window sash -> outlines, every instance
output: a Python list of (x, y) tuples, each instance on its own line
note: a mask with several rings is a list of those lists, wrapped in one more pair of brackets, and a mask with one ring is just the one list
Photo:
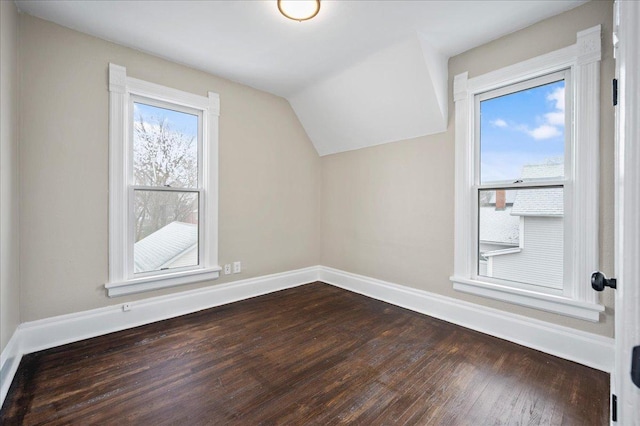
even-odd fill
[[(475, 204), (475, 238), (473, 244), (474, 253), (471, 277), (473, 279), (509, 287), (549, 294), (552, 295), (563, 296), (567, 294), (567, 290), (565, 285), (560, 289), (540, 284), (532, 284), (520, 281), (494, 277), (479, 274), (480, 254), (480, 194), (482, 191), (501, 190), (527, 190), (525, 189), (536, 190), (558, 188), (563, 190), (564, 205), (566, 202), (566, 188), (563, 181), (556, 182), (545, 182), (540, 185), (532, 184), (514, 184), (518, 186), (484, 185), (486, 186), (474, 188)], [(563, 238), (564, 242), (563, 265), (567, 260), (566, 215), (563, 213)], [(563, 282), (567, 283), (567, 268), (563, 266)], [(520, 241), (520, 248), (522, 248), (522, 241)]]
[(133, 142), (134, 138), (134, 125), (135, 121), (134, 110), (134, 103), (141, 103), (156, 107), (198, 116), (197, 135), (197, 168), (198, 168), (196, 188), (203, 188), (204, 163), (203, 156), (204, 140), (204, 114), (202, 109), (196, 108), (151, 97), (130, 93), (129, 98), (128, 152), (129, 150), (128, 179), (130, 185), (134, 185), (134, 175), (133, 152), (134, 146)]
[[(198, 270), (205, 268), (205, 257), (204, 231), (206, 224), (204, 223), (206, 203), (205, 202), (205, 190), (198, 188), (184, 188), (141, 186), (132, 185), (129, 187), (128, 208), (129, 236), (128, 241), (127, 254), (129, 261), (127, 275), (128, 279), (134, 279), (152, 276), (158, 276), (182, 272)], [(134, 272), (134, 253), (136, 224), (135, 217), (135, 191), (177, 192), (175, 193), (194, 193), (198, 194), (198, 264), (183, 267), (143, 272)]]
[(564, 155), (564, 182), (571, 180), (572, 174), (572, 146), (573, 136), (572, 132), (573, 102), (571, 71), (570, 67), (565, 69), (551, 73), (523, 80), (486, 91), (477, 93), (473, 97), (473, 131), (472, 140), (474, 157), (473, 178), (473, 184), (476, 186), (495, 185), (504, 185), (504, 183), (499, 183), (481, 184), (481, 160), (480, 115), (481, 109), (479, 104), (483, 101), (493, 99), (559, 81), (565, 80), (565, 96)]
[[(567, 263), (572, 261), (571, 242), (570, 230), (568, 224), (571, 219), (571, 206), (572, 148), (571, 116), (572, 112), (571, 71), (568, 67), (554, 72), (506, 84), (500, 87), (474, 94), (472, 107), (473, 129), (471, 142), (474, 155), (473, 162), (473, 182), (471, 186), (471, 213), (473, 217), (473, 223), (470, 237), (472, 253), (469, 259), (471, 263), (468, 267), (471, 279), (522, 290), (560, 296), (571, 297), (573, 293), (573, 279), (570, 268), (566, 267)], [(480, 231), (479, 214), (479, 193), (484, 190), (542, 189), (543, 188), (562, 188), (564, 196), (564, 212), (563, 221), (564, 225), (563, 280), (563, 288), (560, 290), (544, 286), (479, 275), (478, 267), (480, 259), (479, 246)], [(511, 183), (498, 182), (481, 184), (481, 149), (480, 124), (481, 102), (487, 100), (508, 95), (563, 80), (565, 81), (565, 115), (564, 138), (564, 178), (533, 181), (515, 181)]]
[(169, 186), (154, 186), (134, 185), (130, 185), (129, 188), (133, 190), (147, 191), (151, 191), (182, 192), (195, 192), (204, 193), (204, 188), (175, 187)]
[[(204, 113), (202, 109), (191, 107), (168, 101), (164, 101), (153, 97), (130, 93), (129, 98), (129, 109), (128, 142), (127, 147), (129, 154), (128, 170), (129, 190), (127, 213), (129, 224), (127, 250), (127, 276), (129, 280), (147, 277), (158, 276), (205, 269), (205, 250), (204, 237), (206, 200), (203, 185), (204, 163), (203, 159)], [(141, 272), (135, 273), (134, 268), (135, 224), (135, 194), (137, 190), (150, 191), (187, 192), (198, 193), (198, 264), (179, 268)], [(197, 129), (197, 186), (193, 188), (162, 186), (134, 185), (134, 166), (133, 162), (134, 138), (134, 125), (135, 121), (134, 110), (134, 103), (140, 103), (197, 116), (198, 120)]]
[[(136, 186), (130, 186), (129, 191), (129, 239), (130, 243), (128, 247), (129, 264), (128, 279), (138, 279), (173, 274), (204, 269), (204, 225), (203, 221), (204, 199), (204, 192), (202, 189), (184, 188), (160, 187)], [(135, 262), (136, 225), (135, 214), (135, 197), (136, 191), (149, 191), (165, 193), (194, 193), (198, 195), (198, 264), (176, 268), (172, 268), (139, 272), (134, 272)]]
[(535, 188), (556, 187), (562, 187), (566, 185), (567, 181), (565, 180), (550, 180), (548, 181), (533, 181), (515, 182), (510, 184), (506, 183), (496, 184), (472, 185), (474, 190), (479, 190), (520, 189), (531, 189)]

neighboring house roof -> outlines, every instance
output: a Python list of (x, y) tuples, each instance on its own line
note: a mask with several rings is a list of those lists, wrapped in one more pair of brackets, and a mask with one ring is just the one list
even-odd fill
[(519, 217), (511, 214), (511, 208), (508, 207), (503, 210), (497, 210), (492, 206), (480, 207), (480, 241), (487, 243), (493, 243), (515, 245), (519, 245)]
[(515, 216), (562, 216), (564, 212), (563, 188), (545, 188), (543, 189), (532, 189), (518, 190), (513, 206), (510, 213)]
[(174, 221), (163, 227), (134, 244), (134, 272), (143, 272), (157, 270), (163, 267), (167, 267), (174, 260), (179, 259), (182, 255), (196, 247), (198, 242), (198, 225)]
[(525, 165), (522, 170), (521, 179), (526, 181), (529, 180), (538, 180), (545, 179), (545, 180), (562, 178), (564, 175), (564, 163), (549, 163), (545, 164)]

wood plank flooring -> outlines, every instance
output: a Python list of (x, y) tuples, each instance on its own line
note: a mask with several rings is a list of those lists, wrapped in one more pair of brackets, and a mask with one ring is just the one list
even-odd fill
[(0, 415), (0, 425), (78, 424), (189, 425), (211, 424), (220, 425), (309, 425), (351, 424), (372, 425), (508, 425), (608, 425), (609, 375), (589, 368), (321, 283), (315, 283), (24, 356)]

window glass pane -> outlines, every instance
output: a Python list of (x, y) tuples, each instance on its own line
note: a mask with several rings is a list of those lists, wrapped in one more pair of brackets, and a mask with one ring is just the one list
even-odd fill
[(136, 190), (134, 196), (135, 228), (134, 261), (134, 273), (144, 272), (198, 265), (198, 222), (199, 194), (195, 192), (156, 191)]
[(563, 188), (554, 187), (547, 188), (500, 190), (479, 190), (479, 208), (478, 275), (546, 287), (561, 289), (563, 284), (564, 234), (563, 218), (564, 214)]
[(133, 113), (133, 161), (135, 185), (148, 186), (165, 186), (191, 188), (197, 187), (198, 177), (198, 116), (186, 113), (135, 102)]
[(481, 184), (494, 183), (512, 183), (518, 180), (531, 181), (539, 180), (560, 179), (564, 176), (565, 127), (565, 80), (559, 81), (485, 100), (480, 102), (480, 176)]

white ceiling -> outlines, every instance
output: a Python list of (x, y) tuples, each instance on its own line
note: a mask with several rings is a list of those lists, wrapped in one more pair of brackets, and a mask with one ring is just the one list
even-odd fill
[(447, 58), (435, 49), (418, 34), (406, 40), (381, 50), (338, 73), (314, 83), (288, 99), (320, 156), (446, 131), (447, 122)]
[[(336, 1), (322, 0), (320, 12), (316, 18), (303, 22), (290, 21), (279, 14), (275, 0), (227, 1), (35, 1), (19, 0), (15, 2), (21, 11), (80, 31), (202, 70), (287, 98), (300, 100), (306, 92), (312, 92), (319, 86), (324, 86), (324, 90), (344, 90), (343, 85), (327, 86), (328, 82), (362, 68), (371, 56), (418, 38), (444, 59), (582, 4), (587, 0), (435, 1)], [(361, 131), (364, 140), (351, 145), (360, 147), (389, 141), (369, 141), (366, 131)], [(428, 77), (428, 84), (442, 87), (442, 75)], [(341, 147), (342, 142), (336, 141), (336, 146), (320, 154), (355, 148)], [(415, 128), (430, 133), (441, 131), (441, 123), (429, 130), (416, 124)], [(354, 107), (379, 100), (362, 98)], [(422, 110), (432, 110), (439, 101), (432, 98), (432, 105)], [(309, 134), (309, 124), (300, 118)], [(318, 149), (318, 143), (310, 133), (311, 138)], [(311, 97), (302, 103), (315, 102)], [(394, 138), (392, 133), (385, 139)]]

